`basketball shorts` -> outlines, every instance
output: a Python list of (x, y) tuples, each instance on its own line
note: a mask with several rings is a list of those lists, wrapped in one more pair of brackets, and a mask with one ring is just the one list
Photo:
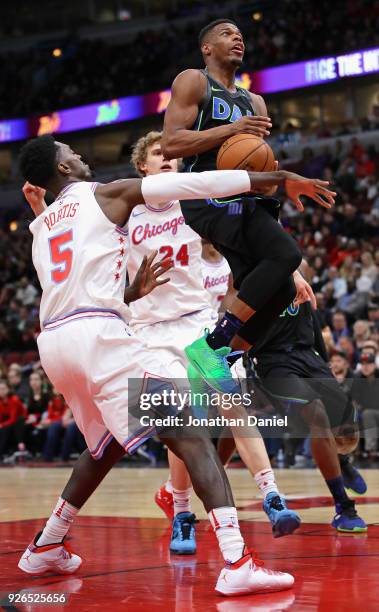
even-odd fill
[(295, 349), (289, 352), (264, 353), (258, 356), (256, 368), (262, 387), (266, 391), (268, 396), (276, 400), (279, 405), (288, 409), (304, 406), (316, 400), (321, 400), (325, 408), (332, 428), (337, 428), (343, 425), (356, 423), (356, 415), (350, 398), (343, 392), (328, 366), (312, 348), (305, 347)]
[(254, 256), (254, 249), (258, 244), (270, 243), (270, 232), (278, 232), (278, 218), (280, 203), (274, 198), (268, 198), (240, 196), (221, 200), (193, 200), (180, 202), (183, 215), (187, 224), (203, 238), (208, 239), (227, 260), (232, 271), (235, 289), (239, 289), (242, 281), (251, 270), (259, 263), (259, 259)]
[(174, 381), (182, 381), (187, 379), (187, 373), (188, 361), (184, 352), (185, 347), (204, 335), (204, 330), (207, 328), (213, 331), (218, 319), (218, 314), (211, 308), (205, 308), (205, 309), (188, 314), (173, 320), (159, 322), (149, 325), (141, 327), (135, 326), (133, 330), (136, 336), (154, 355), (157, 360), (165, 365)]
[[(71, 313), (46, 324), (38, 339), (38, 345), (42, 366), (57, 391), (62, 394), (72, 411), (76, 422), (85, 439), (89, 450), (94, 459), (100, 459), (105, 449), (113, 438), (130, 454), (158, 431), (151, 424), (141, 423), (140, 398), (143, 392), (162, 392), (165, 388), (169, 392), (174, 389), (169, 372), (159, 360), (154, 352), (148, 349), (140, 338), (136, 337), (118, 315), (110, 311), (94, 311)], [(175, 416), (176, 410), (173, 405), (153, 408), (156, 417)], [(150, 412), (142, 414), (151, 416)]]

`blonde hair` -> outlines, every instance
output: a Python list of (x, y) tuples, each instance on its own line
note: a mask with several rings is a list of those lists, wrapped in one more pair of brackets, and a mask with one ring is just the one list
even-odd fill
[(144, 136), (138, 139), (136, 143), (133, 146), (132, 151), (131, 162), (139, 174), (143, 176), (145, 174), (141, 171), (140, 166), (146, 161), (148, 149), (162, 139), (162, 132), (154, 131), (150, 131)]

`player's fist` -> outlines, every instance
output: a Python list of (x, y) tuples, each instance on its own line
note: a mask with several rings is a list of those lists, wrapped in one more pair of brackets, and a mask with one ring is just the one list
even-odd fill
[(263, 138), (270, 134), (270, 129), (272, 125), (271, 119), (269, 117), (259, 116), (244, 116), (236, 121), (230, 124), (230, 130), (232, 135), (243, 133), (250, 134)]

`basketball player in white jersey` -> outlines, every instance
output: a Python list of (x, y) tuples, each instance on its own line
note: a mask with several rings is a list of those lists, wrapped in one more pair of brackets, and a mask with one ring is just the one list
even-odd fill
[(216, 249), (210, 242), (202, 238), (202, 267), (203, 283), (204, 287), (208, 292), (211, 298), (213, 308), (218, 312), (225, 310), (225, 297), (231, 294), (237, 294), (233, 287), (233, 281), (230, 267), (226, 259)]
[[(178, 384), (186, 379), (188, 363), (184, 350), (186, 346), (202, 336), (205, 328), (212, 329), (218, 320), (218, 309), (230, 286), (230, 269), (225, 259), (210, 244), (207, 250), (200, 238), (184, 221), (179, 202), (171, 201), (156, 207), (145, 205), (135, 207), (129, 219), (128, 228), (127, 269), (130, 278), (134, 277), (143, 257), (154, 250), (173, 259), (174, 266), (170, 273), (170, 282), (163, 287), (159, 287), (145, 297), (131, 304), (132, 319), (130, 325), (137, 335), (161, 362), (165, 363)], [(177, 554), (190, 554), (196, 551), (194, 517), (190, 507), (191, 482), (184, 463), (169, 451), (170, 478), (157, 492), (155, 500), (173, 523), (170, 550)], [(296, 513), (286, 507), (284, 498), (280, 496), (264, 443), (258, 432), (249, 431), (250, 435), (237, 438), (237, 447), (264, 497), (265, 509), (272, 524), (275, 537), (289, 534), (299, 527), (300, 520)], [(137, 171), (143, 176), (150, 176), (177, 171), (177, 160), (165, 161), (161, 149), (161, 132), (150, 132), (137, 141), (133, 149), (132, 162)]]
[[(42, 289), (40, 316), (42, 331), (38, 339), (41, 363), (52, 383), (65, 397), (84, 436), (88, 447), (76, 464), (72, 475), (43, 531), (38, 534), (20, 559), (19, 567), (29, 574), (40, 574), (49, 571), (72, 573), (80, 567), (82, 560), (66, 548), (64, 539), (75, 516), (110, 469), (127, 452), (132, 452), (155, 432), (185, 463), (195, 490), (203, 502), (217, 536), (226, 564), (219, 577), (215, 590), (225, 595), (233, 595), (290, 588), (295, 580), (288, 574), (266, 571), (245, 547), (239, 528), (237, 514), (227, 478), (206, 432), (200, 431), (197, 437), (169, 436), (168, 431), (157, 427), (156, 416), (177, 418), (178, 412), (174, 402), (165, 402), (164, 392), (172, 392), (171, 375), (127, 326), (127, 308), (123, 300), (126, 274), (125, 255), (125, 226), (134, 208), (144, 202), (152, 206), (179, 198), (223, 197), (276, 184), (284, 184), (295, 199), (306, 190), (325, 192), (325, 183), (282, 172), (260, 174), (243, 171), (218, 171), (183, 176), (173, 173), (101, 185), (89, 182), (91, 175), (89, 168), (69, 146), (55, 141), (52, 136), (43, 136), (26, 143), (20, 156), (20, 166), (24, 178), (32, 184), (51, 192), (56, 199), (49, 208), (35, 211), (40, 213), (30, 227), (33, 234), (33, 259)], [(151, 422), (145, 424), (135, 416), (140, 429), (133, 428), (132, 410), (140, 405), (141, 391), (158, 393), (159, 402), (154, 402)]]

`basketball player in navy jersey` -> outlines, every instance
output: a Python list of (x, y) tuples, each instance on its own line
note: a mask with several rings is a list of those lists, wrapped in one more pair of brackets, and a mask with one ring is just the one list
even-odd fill
[[(202, 237), (209, 240), (227, 260), (232, 270), (237, 296), (214, 330), (185, 349), (188, 359), (199, 375), (219, 391), (232, 391), (234, 387), (229, 368), (233, 358), (225, 358), (231, 349), (239, 349), (239, 330), (248, 319), (263, 309), (271, 314), (269, 320), (273, 322), (295, 297), (298, 303), (309, 300), (311, 295), (309, 286), (296, 272), (301, 260), (301, 252), (295, 241), (281, 227), (277, 221), (277, 211), (279, 204), (278, 200), (242, 195), (233, 198), (196, 200), (181, 202), (182, 210), (186, 222)], [(163, 152), (168, 159), (183, 157), (185, 172), (215, 169), (218, 149), (223, 142), (235, 134), (247, 133), (262, 137), (268, 136), (272, 125), (263, 98), (235, 85), (235, 73), (242, 63), (245, 49), (242, 35), (235, 23), (227, 19), (220, 19), (211, 23), (200, 32), (199, 42), (206, 66), (205, 70), (187, 70), (178, 75), (173, 83), (171, 100), (166, 111), (162, 144)], [(316, 193), (305, 185), (301, 195), (307, 195), (329, 209), (334, 193), (327, 191), (325, 182), (323, 190)], [(298, 197), (295, 203), (299, 210), (304, 209)], [(272, 193), (264, 189), (260, 193)]]

